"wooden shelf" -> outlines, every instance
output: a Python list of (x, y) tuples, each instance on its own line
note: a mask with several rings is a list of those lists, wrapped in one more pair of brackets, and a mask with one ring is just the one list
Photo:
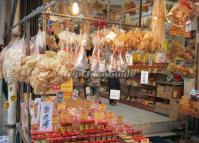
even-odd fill
[(157, 81), (157, 84), (172, 85), (179, 86), (183, 86), (184, 84), (184, 82), (173, 82), (175, 81), (171, 82), (159, 81)]
[(136, 85), (127, 85), (133, 88), (147, 88), (145, 89), (152, 88), (153, 90), (157, 87), (154, 85), (149, 85), (140, 84)]
[(147, 93), (138, 92), (137, 95), (138, 96), (147, 96), (155, 98), (157, 97), (153, 94)]
[(124, 100), (119, 100), (119, 102), (124, 104), (132, 106), (143, 109), (148, 111), (153, 112), (155, 111), (155, 108), (153, 106), (147, 105), (141, 104), (143, 103), (132, 102)]
[(131, 66), (129, 66), (129, 69), (163, 69), (164, 67), (167, 63), (153, 63), (152, 65), (142, 64), (135, 64)]
[[(119, 99), (121, 100), (118, 100), (118, 102), (128, 105), (143, 109), (148, 111), (153, 112), (155, 111), (155, 107), (149, 105), (145, 105), (140, 103), (135, 102), (127, 101), (123, 99)], [(105, 93), (100, 94), (101, 97), (109, 99), (107, 94)]]

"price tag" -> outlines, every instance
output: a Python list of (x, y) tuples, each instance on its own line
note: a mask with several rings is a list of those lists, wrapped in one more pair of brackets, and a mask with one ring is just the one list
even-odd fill
[(100, 104), (99, 107), (99, 111), (104, 112), (105, 112), (107, 108), (106, 104)]
[(117, 34), (112, 31), (110, 32), (109, 32), (108, 36), (107, 34), (105, 38), (108, 40), (109, 40), (113, 41), (117, 36)]
[(79, 96), (79, 91), (75, 89), (73, 92), (73, 96), (72, 97), (73, 99), (77, 99)]
[(53, 103), (51, 102), (42, 102), (41, 105), (40, 120), (39, 130), (43, 132), (52, 131), (52, 119), (53, 107)]
[(8, 143), (8, 136), (0, 136), (0, 143)]
[(73, 92), (73, 80), (71, 79), (61, 85), (61, 90), (65, 92)]
[(115, 90), (111, 89), (110, 92), (110, 99), (119, 100), (120, 98), (120, 90)]
[(4, 106), (7, 111), (9, 107), (9, 103), (7, 101)]
[(86, 93), (87, 95), (91, 93), (90, 87), (86, 87)]
[(66, 104), (64, 103), (58, 103), (57, 111), (58, 110), (65, 110), (66, 108)]
[(167, 52), (168, 50), (168, 41), (163, 41), (162, 44), (162, 48), (164, 52)]
[(129, 53), (126, 53), (125, 57), (126, 55), (126, 59), (127, 65), (130, 65), (130, 67), (133, 63), (133, 55)]
[(185, 32), (190, 32), (192, 29), (192, 22), (190, 20), (186, 22), (185, 28)]
[(16, 96), (14, 95), (13, 94), (10, 98), (12, 102), (13, 100), (13, 103), (16, 99)]
[(73, 98), (72, 97), (72, 93), (71, 92), (68, 92), (64, 93), (64, 98), (65, 100)]
[(140, 83), (143, 84), (148, 84), (148, 82), (149, 72), (147, 71), (141, 71), (141, 79)]

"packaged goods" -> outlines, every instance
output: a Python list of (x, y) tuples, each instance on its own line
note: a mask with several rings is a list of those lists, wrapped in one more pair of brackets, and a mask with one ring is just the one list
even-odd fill
[(166, 18), (167, 18), (168, 21), (177, 26), (181, 27), (185, 27), (185, 23), (189, 20), (193, 20), (192, 19), (195, 14), (195, 10), (196, 10), (194, 5), (193, 4), (193, 3), (188, 0), (180, 0), (180, 1), (176, 3), (168, 14)]
[(165, 0), (155, 0), (153, 7), (152, 18), (153, 18), (152, 21), (152, 31), (154, 35), (155, 39), (158, 39), (156, 40), (162, 42), (164, 41), (164, 37), (165, 23), (166, 6), (166, 4)]
[(24, 58), (26, 55), (26, 49), (25, 40), (23, 37), (22, 39), (18, 39), (14, 41), (11, 47), (6, 51), (3, 63), (3, 74), (6, 81), (10, 83), (17, 81), (17, 73), (16, 69), (20, 66), (20, 63), (23, 57)]
[(79, 47), (76, 47), (75, 53), (76, 57), (76, 61), (75, 66), (76, 69), (82, 71), (80, 70), (85, 70), (87, 65), (86, 61), (85, 48), (87, 41), (87, 35), (85, 34), (79, 38), (82, 39), (78, 42), (80, 42), (78, 46)]
[[(141, 131), (134, 130), (130, 125), (126, 124), (122, 116), (117, 116), (112, 112), (106, 112), (106, 104), (101, 104), (93, 100), (66, 100), (63, 102), (58, 104), (55, 102), (47, 100), (43, 97), (41, 104), (37, 104), (37, 108), (43, 104), (49, 103), (53, 103), (53, 119), (52, 117), (53, 122), (50, 121), (49, 123), (52, 123), (52, 130), (48, 131), (40, 131), (39, 127), (41, 123), (37, 122), (32, 123), (31, 133), (33, 142), (39, 141), (60, 142), (102, 142), (100, 143), (111, 142), (119, 143), (124, 139), (129, 140), (134, 138), (137, 139), (139, 135), (139, 140), (147, 140), (147, 138), (144, 138)], [(39, 116), (43, 116), (42, 111)], [(24, 130), (27, 126), (23, 126)]]
[(192, 54), (189, 50), (185, 49), (183, 45), (182, 44), (182, 43), (176, 41), (172, 43), (172, 48), (170, 49), (169, 50), (167, 53), (168, 60), (169, 58), (171, 61), (175, 60), (176, 57), (181, 58), (185, 60), (191, 60), (193, 59), (193, 55)]
[(18, 69), (18, 75), (19, 73), (18, 79), (21, 81), (30, 82), (30, 83), (34, 89), (34, 92), (37, 93), (49, 91), (50, 88), (55, 84), (60, 84), (67, 80), (70, 75), (71, 72), (74, 68), (74, 63), (72, 63), (70, 58), (71, 58), (70, 52), (67, 53), (66, 51), (62, 50), (57, 53), (53, 52), (46, 52), (46, 54), (40, 55), (36, 55), (28, 56), (22, 60), (19, 68)]

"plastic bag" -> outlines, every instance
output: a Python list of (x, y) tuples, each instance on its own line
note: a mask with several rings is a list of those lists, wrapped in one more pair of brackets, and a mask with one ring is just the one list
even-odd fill
[(77, 47), (75, 54), (77, 58), (76, 57), (76, 62), (75, 67), (76, 69), (82, 71), (86, 69), (86, 64), (87, 66), (86, 59), (85, 48), (87, 41), (87, 36), (85, 33), (82, 38), (80, 46)]
[(37, 35), (36, 36), (32, 38), (32, 44), (31, 55), (34, 54), (44, 53), (46, 50), (46, 33), (43, 31), (39, 30)]
[(3, 63), (4, 59), (7, 54), (8, 50), (9, 52), (10, 46), (11, 48), (13, 44), (14, 44), (12, 40), (2, 51), (0, 54), (0, 79), (3, 78)]
[(117, 49), (115, 49), (113, 53), (110, 57), (109, 62), (107, 67), (109, 72), (116, 72), (117, 70), (117, 55), (118, 57)]
[(167, 20), (171, 22), (173, 24), (180, 27), (184, 27), (186, 22), (187, 21), (192, 19), (195, 14), (195, 12), (196, 8), (194, 7), (193, 3), (192, 3), (188, 0), (180, 0), (180, 1), (176, 3), (168, 14), (166, 18), (167, 18)]
[(107, 68), (108, 66), (108, 71), (111, 72), (122, 72), (126, 71), (127, 67), (127, 64), (125, 54), (125, 50), (117, 48), (116, 48), (113, 53), (110, 57), (109, 62)]
[(122, 49), (120, 49), (119, 58), (120, 63), (118, 71), (122, 72), (126, 71), (127, 67), (127, 64), (125, 55), (125, 51)]
[(152, 30), (153, 34), (158, 41), (162, 42), (164, 41), (164, 37), (165, 23), (165, 18), (166, 8), (166, 4), (165, 0), (156, 0), (154, 3), (153, 7), (152, 18), (153, 18), (152, 23)]
[(98, 54), (98, 49), (99, 48), (95, 47), (92, 54), (91, 61), (91, 68), (90, 68), (92, 72), (93, 72), (97, 71), (98, 67), (98, 58), (97, 60)]
[(58, 35), (60, 42), (59, 40), (59, 45), (61, 49), (65, 48), (67, 45), (66, 38), (67, 40), (67, 31), (64, 31), (58, 34), (60, 35)]
[(26, 55), (26, 51), (25, 46), (26, 48), (25, 41), (24, 39), (17, 39), (12, 45), (6, 53), (7, 53), (4, 59), (3, 64), (3, 74), (6, 81), (10, 83), (17, 81), (17, 73), (16, 69), (20, 67), (20, 63), (23, 57), (24, 58)]

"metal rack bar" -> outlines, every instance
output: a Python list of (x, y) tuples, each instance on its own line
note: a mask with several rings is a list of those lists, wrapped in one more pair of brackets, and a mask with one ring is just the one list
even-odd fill
[[(122, 25), (127, 26), (134, 27), (138, 27), (138, 26), (130, 24), (121, 23), (113, 21), (105, 20), (90, 18), (83, 18), (75, 16), (66, 15), (62, 14), (50, 13), (44, 12), (41, 14), (50, 15), (51, 15), (59, 17), (69, 18), (83, 20), (96, 21), (100, 23), (101, 22), (106, 22), (110, 24)], [(141, 28), (146, 28), (144, 27), (143, 27)]]

